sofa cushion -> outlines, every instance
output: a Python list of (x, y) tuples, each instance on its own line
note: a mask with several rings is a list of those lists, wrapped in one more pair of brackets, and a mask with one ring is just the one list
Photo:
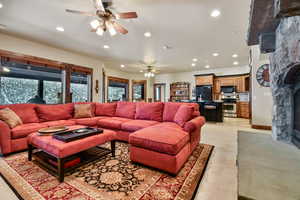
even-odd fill
[(19, 125), (22, 125), (23, 123), (19, 116), (12, 110), (9, 108), (2, 108), (4, 109), (0, 109), (0, 120), (4, 121), (10, 128), (13, 128)]
[(58, 121), (54, 121), (44, 122), (40, 124), (46, 125), (50, 127), (57, 126), (71, 126), (76, 124), (75, 121), (71, 120), (56, 120)]
[(150, 120), (158, 121), (160, 122), (162, 121), (163, 109), (164, 104), (160, 102), (156, 103), (150, 103), (140, 102), (136, 104), (136, 110), (135, 119)]
[(181, 126), (182, 127), (184, 126), (186, 122), (188, 122), (191, 118), (192, 120), (194, 109), (194, 108), (190, 106), (186, 105), (181, 105), (177, 111), (175, 116), (174, 118), (174, 122), (175, 122)]
[(13, 104), (9, 105), (4, 105), (0, 106), (0, 109), (7, 107), (14, 111), (21, 119), (24, 124), (27, 123), (38, 123), (39, 121), (39, 119), (35, 109), (36, 107), (36, 105), (34, 104)]
[(180, 103), (170, 102), (166, 102), (164, 105), (163, 117), (163, 121), (172, 122), (173, 122), (175, 115), (181, 104)]
[(114, 129), (119, 129), (120, 131), (122, 123), (124, 123), (132, 120), (132, 119), (117, 117), (114, 117), (110, 118), (100, 119), (98, 122), (98, 126), (99, 126), (103, 128)]
[(157, 127), (165, 127), (174, 128), (182, 130), (182, 127), (176, 123), (174, 122), (164, 122), (160, 123), (154, 126)]
[(196, 103), (186, 103), (170, 102), (166, 102), (164, 105), (163, 117), (163, 121), (173, 122), (177, 111), (181, 105), (186, 105), (194, 108), (193, 117), (195, 117), (200, 116), (199, 107), (200, 106)]
[(20, 125), (16, 127), (11, 130), (12, 138), (15, 139), (21, 138), (25, 137), (34, 132), (38, 131), (40, 129), (48, 127), (46, 124), (36, 123), (30, 123), (26, 124)]
[(136, 103), (130, 102), (118, 102), (117, 105), (116, 112), (115, 116), (120, 117), (128, 118), (130, 119), (134, 119), (135, 115), (136, 105)]
[(121, 129), (125, 131), (133, 132), (138, 130), (152, 126), (159, 123), (160, 122), (155, 121), (145, 120), (130, 120), (132, 121), (125, 122), (121, 124)]
[(49, 105), (39, 105), (36, 107), (37, 113), (41, 121), (45, 122), (46, 121), (66, 120), (72, 118), (73, 114), (73, 108), (74, 108), (73, 104), (70, 103), (70, 104)]
[(134, 146), (143, 148), (155, 151), (172, 155), (175, 155), (188, 143), (189, 139), (189, 134), (181, 129), (168, 127), (157, 126), (153, 126), (137, 131), (129, 136), (129, 143)]
[(97, 124), (100, 119), (104, 119), (108, 117), (104, 117), (98, 116), (100, 117), (85, 118), (78, 119), (74, 119), (74, 122), (75, 120), (76, 124), (86, 126), (97, 126)]
[(116, 103), (96, 103), (95, 106), (96, 106), (96, 110), (95, 112), (96, 116), (108, 116), (112, 117), (115, 116), (116, 109), (117, 105)]
[(96, 110), (92, 107), (94, 107), (94, 104), (75, 104), (74, 107), (74, 118), (89, 118), (94, 116), (94, 110)]

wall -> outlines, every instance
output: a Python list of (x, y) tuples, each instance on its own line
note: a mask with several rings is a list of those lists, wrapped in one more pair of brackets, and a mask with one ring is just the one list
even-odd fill
[(160, 74), (156, 76), (154, 82), (157, 83), (166, 83), (166, 95), (165, 101), (169, 101), (168, 100), (170, 96), (170, 84), (174, 82), (189, 82), (191, 85), (190, 90), (191, 88), (190, 94), (192, 99), (192, 89), (195, 88), (195, 79), (194, 75), (205, 74), (213, 73), (218, 76), (240, 74), (249, 73), (249, 68), (248, 66), (244, 66), (242, 67), (231, 67), (225, 68), (211, 69), (198, 71), (188, 72), (172, 73)]
[(257, 70), (261, 65), (265, 64), (269, 64), (269, 60), (268, 60), (260, 54), (260, 51), (258, 46), (253, 46), (252, 48), (251, 46), (252, 56), (252, 109), (252, 124), (256, 125), (271, 126), (272, 124), (272, 108), (273, 102), (272, 98), (271, 89), (268, 87), (264, 87), (260, 86), (256, 80), (256, 74)]

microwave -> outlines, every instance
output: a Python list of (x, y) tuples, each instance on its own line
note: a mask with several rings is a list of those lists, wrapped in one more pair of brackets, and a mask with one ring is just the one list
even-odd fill
[(235, 93), (236, 91), (236, 90), (235, 86), (221, 86), (221, 93)]

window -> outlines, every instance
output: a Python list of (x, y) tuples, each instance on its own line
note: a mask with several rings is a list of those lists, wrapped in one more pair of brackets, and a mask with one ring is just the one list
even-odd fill
[(72, 102), (87, 102), (91, 100), (91, 90), (90, 85), (91, 79), (91, 75), (89, 75), (77, 72), (72, 72), (71, 77), (71, 96)]
[(133, 101), (146, 101), (146, 92), (147, 82), (146, 80), (138, 81), (134, 81), (133, 79), (132, 84), (132, 97)]
[(40, 58), (2, 50), (0, 50), (0, 104), (31, 103), (50, 104), (54, 104), (84, 101), (82, 102), (90, 101), (92, 96), (92, 91), (91, 86), (93, 69), (64, 63), (43, 58)]
[(53, 81), (43, 81), (44, 87), (43, 94), (43, 98), (47, 104), (57, 104), (62, 103), (62, 84), (61, 82)]
[(37, 80), (29, 79), (16, 78), (8, 77), (4, 77), (0, 76), (0, 104), (14, 104), (27, 102), (28, 100), (37, 95), (38, 91), (38, 82)]
[(6, 62), (2, 62), (1, 72), (0, 76), (1, 84), (1, 94), (0, 103), (3, 104), (28, 103), (42, 103), (53, 104), (62, 103), (62, 70), (58, 69), (44, 67), (30, 64), (26, 64), (21, 62), (11, 61)]
[(116, 78), (112, 77), (109, 77), (108, 80), (108, 100), (109, 102), (120, 101), (127, 101), (128, 99), (128, 90), (129, 80), (125, 79)]

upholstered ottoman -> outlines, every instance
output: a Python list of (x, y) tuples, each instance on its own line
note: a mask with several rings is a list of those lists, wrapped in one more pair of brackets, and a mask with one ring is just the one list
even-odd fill
[(131, 161), (139, 163), (159, 169), (160, 169), (174, 175), (176, 175), (182, 167), (188, 158), (190, 154), (190, 142), (189, 144), (190, 137), (188, 133), (178, 128), (166, 126), (157, 125), (140, 130), (130, 135), (129, 139), (130, 147), (130, 157)]
[[(28, 136), (28, 161), (32, 161), (33, 149), (36, 148), (57, 159), (57, 169), (56, 171), (60, 182), (63, 182), (64, 178), (64, 174), (65, 164), (68, 159), (73, 155), (93, 148), (103, 144), (107, 142), (111, 142), (111, 152), (114, 157), (115, 144), (115, 140), (114, 142), (116, 132), (108, 130), (104, 130), (103, 133), (76, 140), (71, 142), (63, 142), (53, 138), (52, 136), (40, 136), (37, 132), (33, 133)], [(76, 126), (70, 126), (68, 130), (73, 130), (86, 127), (84, 126), (74, 125)], [(47, 163), (43, 163), (43, 161), (38, 157), (35, 158), (43, 165), (47, 165)]]

